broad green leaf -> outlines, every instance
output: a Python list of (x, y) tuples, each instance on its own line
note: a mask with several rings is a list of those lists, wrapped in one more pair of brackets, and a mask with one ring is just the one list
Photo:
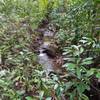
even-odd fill
[(26, 98), (26, 100), (33, 100), (33, 98), (29, 96), (28, 96), (24, 98)]
[(97, 76), (95, 77), (100, 78), (100, 72), (95, 75)]
[(77, 66), (73, 63), (66, 63), (64, 66), (69, 70), (72, 70)]
[(87, 71), (87, 77), (89, 77), (94, 74), (95, 71), (91, 69)]
[(78, 85), (77, 83), (77, 89), (80, 95), (85, 91), (86, 87), (85, 85), (87, 84), (82, 83), (81, 81)]
[(48, 97), (48, 98), (45, 99), (47, 100), (52, 100), (52, 97)]

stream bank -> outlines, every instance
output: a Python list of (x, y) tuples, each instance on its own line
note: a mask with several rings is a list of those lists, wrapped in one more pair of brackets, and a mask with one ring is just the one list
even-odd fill
[(45, 25), (39, 26), (36, 30), (35, 28), (35, 33), (36, 31), (38, 35), (39, 33), (38, 39), (34, 41), (37, 41), (38, 45), (38, 47), (34, 46), (36, 47), (34, 47), (35, 51), (39, 52), (37, 53), (38, 55), (38, 63), (42, 66), (44, 71), (45, 71), (47, 77), (50, 73), (51, 72), (58, 73), (62, 73), (62, 68), (61, 68), (63, 64), (63, 59), (61, 55), (61, 52), (59, 52), (59, 47), (56, 43), (55, 37), (56, 33), (56, 28), (53, 26), (52, 28), (49, 23), (45, 23)]

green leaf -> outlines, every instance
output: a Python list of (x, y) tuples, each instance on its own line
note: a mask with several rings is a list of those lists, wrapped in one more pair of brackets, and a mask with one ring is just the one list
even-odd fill
[(83, 99), (81, 100), (89, 100), (89, 99), (86, 95), (82, 94), (81, 98)]
[(81, 70), (78, 66), (76, 70), (77, 76), (80, 80), (81, 78)]
[(74, 84), (72, 82), (68, 82), (65, 84), (65, 88), (64, 88), (66, 91), (71, 88), (71, 86)]
[(57, 89), (59, 85), (57, 84), (55, 84), (54, 89)]
[(39, 96), (40, 100), (42, 100), (43, 99), (44, 91), (40, 91)]
[(33, 98), (29, 96), (28, 96), (24, 98), (26, 98), (26, 100), (33, 100)]
[(83, 59), (82, 64), (83, 65), (88, 65), (92, 63), (92, 58), (85, 58), (87, 59)]
[(95, 77), (100, 78), (100, 72), (95, 75), (97, 76)]
[(72, 70), (77, 66), (75, 64), (71, 63), (67, 63), (63, 66), (67, 67), (68, 70)]
[(94, 74), (95, 70), (91, 69), (87, 71), (87, 77), (89, 77)]
[(70, 100), (74, 100), (74, 98), (76, 94), (76, 90), (72, 90), (74, 91), (70, 93)]
[(77, 84), (77, 89), (80, 95), (85, 91), (86, 87), (85, 85), (87, 84), (85, 84), (81, 82), (82, 83)]
[(56, 90), (56, 92), (57, 96), (61, 96), (63, 89), (60, 85)]
[(48, 97), (48, 98), (45, 99), (47, 100), (52, 100), (52, 97)]
[(81, 47), (80, 50), (80, 54), (83, 53), (84, 49), (84, 48)]

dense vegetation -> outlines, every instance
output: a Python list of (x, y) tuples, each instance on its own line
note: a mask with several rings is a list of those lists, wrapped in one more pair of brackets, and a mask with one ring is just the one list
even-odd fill
[[(0, 100), (96, 100), (100, 100), (100, 1), (98, 0), (0, 0)], [(63, 60), (63, 65), (60, 67), (66, 69), (62, 75), (54, 73), (47, 79), (44, 73), (43, 68), (38, 62), (38, 56), (37, 50), (39, 45), (39, 41), (36, 41), (40, 34), (37, 30), (42, 27), (47, 28), (55, 33), (53, 40), (53, 42), (57, 44), (58, 48), (58, 52), (62, 56)]]

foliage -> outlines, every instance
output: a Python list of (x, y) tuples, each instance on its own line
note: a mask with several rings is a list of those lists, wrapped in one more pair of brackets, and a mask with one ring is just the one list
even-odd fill
[[(83, 93), (87, 90), (88, 92), (92, 83), (90, 81), (93, 76), (99, 77), (100, 70), (96, 69), (94, 69), (99, 66), (91, 66), (91, 65), (93, 62), (93, 58), (95, 58), (100, 55), (100, 45), (98, 41), (99, 34), (97, 37), (95, 37), (93, 29), (94, 21), (94, 2), (91, 0), (86, 1), (84, 0), (73, 0), (76, 2), (69, 0), (70, 4), (69, 8), (66, 10), (61, 11), (62, 7), (58, 10), (54, 10), (51, 14), (52, 18), (52, 23), (56, 24), (59, 28), (57, 36), (58, 38), (59, 44), (64, 47), (60, 48), (64, 51), (63, 55), (64, 53), (65, 64), (63, 65), (66, 69), (68, 75), (66, 75), (68, 80), (68, 84), (66, 83), (64, 88), (63, 88), (66, 94), (70, 96), (70, 100), (78, 99), (79, 100), (88, 100), (88, 97)], [(67, 88), (67, 89), (65, 88), (66, 86)], [(94, 68), (91, 67), (96, 67)]]
[(58, 27), (59, 26), (61, 29), (65, 30), (65, 35), (66, 33), (70, 36), (68, 37), (72, 37), (72, 41), (73, 43), (77, 43), (78, 39), (80, 39), (83, 35), (86, 36), (90, 36), (90, 38), (93, 34), (91, 32), (93, 22), (92, 24), (93, 17), (92, 19), (93, 8), (93, 4), (91, 0), (89, 0), (86, 2), (83, 0), (81, 2), (81, 3), (76, 2), (79, 3), (71, 6), (71, 8), (70, 6), (68, 10), (62, 12), (60, 11), (56, 11), (56, 10), (50, 15), (53, 16), (53, 23), (56, 23)]
[(69, 77), (74, 77), (69, 79), (70, 84), (73, 84), (68, 88), (73, 90), (70, 93), (69, 91), (70, 99), (70, 100), (74, 100), (75, 97), (79, 99), (77, 100), (88, 100), (87, 96), (85, 94), (84, 96), (84, 91), (87, 90), (89, 91), (90, 90), (90, 86), (92, 83), (90, 82), (90, 78), (91, 79), (93, 75), (97, 75), (97, 77), (100, 72), (100, 70), (97, 70), (94, 68), (89, 69), (89, 66), (92, 62), (92, 57), (84, 58), (82, 57), (86, 51), (85, 49), (87, 49), (81, 45), (72, 45), (70, 46), (65, 48), (64, 51), (64, 55), (66, 55), (65, 60), (67, 61), (64, 65), (64, 66), (68, 72), (69, 73)]
[[(85, 94), (86, 90), (90, 91), (91, 80), (94, 75), (98, 80), (100, 77), (100, 70), (92, 67), (99, 67), (97, 66), (92, 66), (93, 59), (100, 55), (99, 35), (95, 35), (95, 33), (93, 29), (95, 18), (94, 8), (99, 0), (95, 0), (95, 2), (92, 0), (0, 0), (0, 99), (5, 100), (32, 100), (38, 100), (36, 99), (43, 100), (43, 99), (50, 100), (54, 99), (59, 100), (66, 97), (71, 100), (88, 100), (88, 98)], [(51, 21), (49, 23), (54, 25), (58, 27), (56, 37), (60, 48), (63, 53), (64, 63), (63, 67), (65, 68), (66, 72), (64, 76), (58, 75), (52, 74), (50, 78), (46, 78), (43, 70), (37, 61), (37, 56), (33, 50), (32, 52), (31, 44), (35, 37), (36, 38), (37, 34), (35, 34), (33, 30), (38, 27), (42, 19), (46, 19), (47, 15)]]

